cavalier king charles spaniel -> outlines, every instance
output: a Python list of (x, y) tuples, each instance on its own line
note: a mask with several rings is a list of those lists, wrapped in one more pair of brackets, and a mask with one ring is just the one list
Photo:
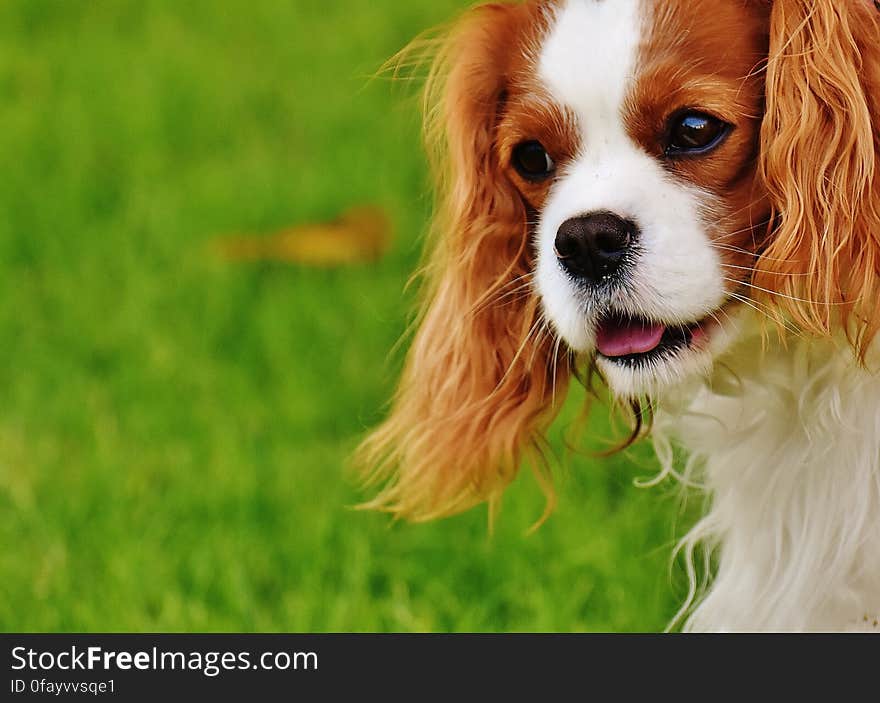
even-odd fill
[[(362, 447), (361, 459), (380, 490), (371, 505), (410, 520), (435, 519), (497, 498), (525, 464), (547, 483), (544, 433), (560, 408), (570, 379), (588, 371), (649, 430), (663, 477), (699, 484), (709, 495), (705, 515), (682, 541), (692, 588), (679, 617), (690, 631), (789, 631), (876, 630), (880, 607), (880, 240), (880, 6), (873, 0), (528, 0), (484, 5), (467, 12), (438, 43), (427, 87), (427, 132), (437, 168), (439, 196), (421, 316), (390, 416)], [(692, 563), (698, 549), (714, 567), (710, 585), (703, 587)]]

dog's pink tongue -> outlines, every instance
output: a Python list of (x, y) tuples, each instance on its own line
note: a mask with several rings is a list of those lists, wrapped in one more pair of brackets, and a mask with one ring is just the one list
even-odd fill
[(602, 355), (612, 358), (649, 352), (656, 348), (661, 342), (665, 329), (664, 325), (650, 323), (646, 321), (609, 318), (601, 323), (597, 331), (597, 348)]

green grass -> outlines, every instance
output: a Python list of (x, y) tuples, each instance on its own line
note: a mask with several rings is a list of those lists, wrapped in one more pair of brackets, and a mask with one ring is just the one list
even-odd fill
[[(387, 354), (403, 331), (413, 300), (401, 291), (418, 258), (429, 202), (412, 91), (367, 76), (418, 31), (453, 16), (461, 0), (426, 3), (295, 0), (149, 1), (5, 0), (0, 5), (0, 545), (0, 629), (7, 631), (504, 631), (657, 630), (675, 610), (682, 584), (667, 569), (678, 505), (670, 490), (639, 491), (632, 478), (652, 472), (646, 448), (609, 460), (564, 455), (558, 435), (560, 507), (544, 528), (525, 536), (544, 506), (540, 493), (527, 475), (513, 487), (492, 537), (487, 534), (485, 510), (426, 526), (392, 525), (385, 516), (350, 510), (360, 497), (345, 469), (346, 458), (391, 394), (400, 359)], [(356, 203), (378, 203), (393, 214), (399, 239), (382, 264), (324, 272), (277, 266), (228, 266), (206, 255), (206, 243), (219, 233), (269, 231), (292, 223), (329, 217)], [(599, 417), (590, 434), (604, 434), (605, 422)]]

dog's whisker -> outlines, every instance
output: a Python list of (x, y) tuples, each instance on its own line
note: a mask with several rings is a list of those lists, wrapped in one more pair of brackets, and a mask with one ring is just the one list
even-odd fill
[(768, 289), (743, 281), (739, 281), (726, 277), (721, 277), (726, 281), (768, 294), (797, 302), (805, 303), (811, 305), (827, 306), (832, 307), (849, 305), (845, 302), (834, 302), (809, 300), (786, 294), (781, 292)]
[[(755, 271), (753, 267), (746, 266), (742, 266), (726, 263), (721, 263), (722, 267), (752, 272)], [(793, 277), (807, 277), (811, 275), (807, 273), (793, 273), (786, 275)]]

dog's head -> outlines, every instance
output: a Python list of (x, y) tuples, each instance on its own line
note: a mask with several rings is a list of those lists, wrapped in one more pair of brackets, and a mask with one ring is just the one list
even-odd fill
[(429, 86), (429, 117), (439, 139), (440, 198), (425, 307), (390, 419), (366, 443), (363, 456), (385, 488), (375, 504), (416, 520), (447, 514), (496, 496), (514, 475), (525, 454), (538, 450), (577, 360), (593, 364), (614, 394), (626, 398), (661, 395), (664, 388), (708, 371), (736, 335), (735, 311), (745, 305), (803, 333), (830, 335), (842, 329), (861, 352), (880, 327), (880, 14), (874, 0), (544, 0), (476, 7), (453, 28), (440, 53)]

